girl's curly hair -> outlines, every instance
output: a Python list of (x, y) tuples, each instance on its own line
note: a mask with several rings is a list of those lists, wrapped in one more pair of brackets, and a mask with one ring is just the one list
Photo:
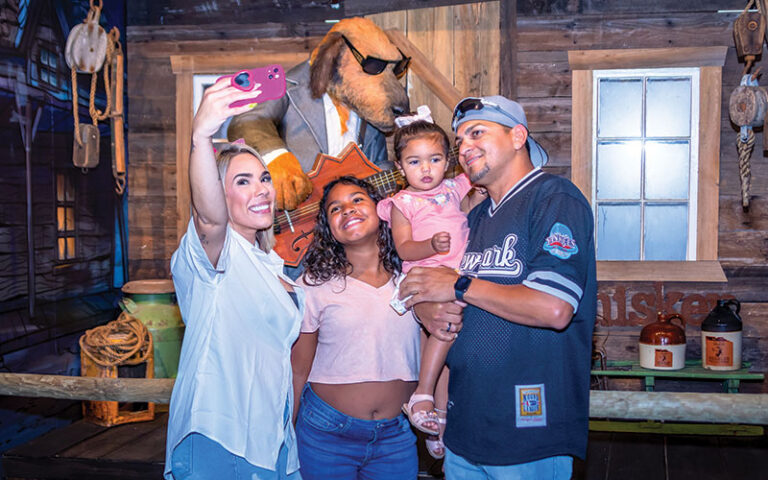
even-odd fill
[[(330, 229), (326, 207), (329, 194), (334, 187), (339, 184), (359, 186), (376, 204), (382, 198), (371, 184), (363, 180), (350, 176), (343, 176), (330, 182), (324, 187), (323, 194), (319, 207), (316, 224), (313, 231), (314, 236), (303, 262), (305, 269), (303, 276), (304, 281), (310, 285), (320, 285), (334, 278), (344, 278), (352, 272), (353, 268), (347, 259), (344, 245), (338, 242), (333, 236)], [(379, 230), (377, 242), (379, 249), (379, 260), (386, 271), (394, 274), (401, 272), (401, 260), (397, 254), (389, 225), (379, 218)]]

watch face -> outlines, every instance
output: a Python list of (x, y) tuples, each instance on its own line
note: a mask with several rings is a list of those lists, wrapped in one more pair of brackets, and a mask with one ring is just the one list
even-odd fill
[(465, 276), (460, 276), (455, 283), (454, 288), (456, 290), (458, 290), (463, 292), (467, 290), (472, 279), (471, 277)]

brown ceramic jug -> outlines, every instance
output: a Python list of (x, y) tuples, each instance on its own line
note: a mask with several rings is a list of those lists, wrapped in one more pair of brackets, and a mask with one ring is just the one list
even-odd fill
[[(676, 370), (685, 367), (685, 353), (686, 343), (684, 319), (678, 314), (665, 315), (659, 312), (657, 321), (647, 325), (641, 330), (639, 345), (640, 361), (641, 367), (645, 368), (663, 370)], [(675, 319), (679, 320), (680, 326), (671, 323)]]

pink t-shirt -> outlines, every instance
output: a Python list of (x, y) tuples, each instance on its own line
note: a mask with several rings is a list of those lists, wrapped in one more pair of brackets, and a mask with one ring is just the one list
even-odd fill
[(436, 233), (445, 231), (451, 235), (451, 248), (447, 254), (436, 254), (421, 260), (403, 262), (403, 272), (407, 272), (414, 266), (436, 266), (443, 265), (458, 269), (466, 247), (469, 231), (466, 214), (461, 211), (461, 201), (472, 187), (466, 175), (461, 174), (452, 179), (445, 179), (434, 189), (421, 192), (402, 190), (394, 195), (379, 202), (377, 206), (377, 214), (383, 220), (391, 224), (391, 210), (393, 205), (397, 207), (411, 225), (413, 240), (418, 241), (429, 239)]
[(318, 286), (311, 286), (300, 280), (306, 292), (305, 314), (300, 331), (306, 333), (318, 332), (318, 345), (308, 381), (329, 384), (344, 384), (365, 382), (398, 380), (417, 381), (420, 361), (420, 328), (410, 311), (400, 317), (388, 303), (396, 285), (391, 281), (378, 288), (347, 275), (346, 279), (333, 279)]

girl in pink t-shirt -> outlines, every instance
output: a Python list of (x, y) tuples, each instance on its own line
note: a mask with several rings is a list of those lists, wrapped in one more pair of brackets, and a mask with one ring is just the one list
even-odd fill
[[(472, 187), (466, 175), (461, 174), (452, 179), (444, 177), (448, 169), (449, 140), (445, 132), (429, 118), (427, 112), (427, 119), (418, 119), (397, 129), (394, 138), (396, 165), (407, 181), (407, 187), (393, 196), (378, 203), (377, 212), (380, 218), (390, 223), (397, 252), (403, 261), (403, 272), (407, 273), (413, 266), (446, 266), (458, 269), (468, 240), (467, 212), (476, 205), (483, 195), (467, 196)], [(423, 352), (417, 389), (403, 409), (414, 426), (425, 433), (440, 435), (445, 423), (445, 406), (447, 402), (448, 371), (444, 364), (452, 343), (429, 337)], [(434, 458), (442, 458), (444, 450), (441, 440), (431, 439), (427, 444), (429, 452)], [(402, 123), (409, 122), (407, 117), (397, 119)]]

